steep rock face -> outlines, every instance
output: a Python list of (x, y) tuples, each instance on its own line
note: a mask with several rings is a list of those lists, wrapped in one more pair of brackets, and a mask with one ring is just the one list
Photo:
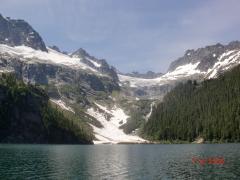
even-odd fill
[[(31, 85), (25, 85), (22, 81), (18, 81), (11, 75), (1, 74), (0, 77), (0, 142), (5, 143), (43, 143), (86, 144), (91, 144), (92, 140), (91, 136), (85, 131), (81, 131), (78, 127), (70, 127), (72, 119), (68, 119), (58, 110), (53, 108), (49, 103), (49, 99), (46, 93), (41, 89), (35, 87)], [(76, 128), (83, 134), (81, 134), (75, 131)]]
[(9, 18), (4, 18), (0, 13), (0, 44), (6, 44), (10, 46), (18, 46), (23, 45), (31, 47), (34, 49), (38, 50), (47, 51), (47, 49), (42, 39), (38, 33), (26, 22), (23, 20), (13, 20)]
[[(42, 98), (36, 98), (29, 94), (26, 95), (26, 98), (22, 105), (24, 104), (28, 105), (32, 108), (23, 110), (17, 103), (16, 104), (11, 106), (11, 116), (9, 112), (10, 108), (8, 104), (7, 103), (9, 98), (7, 93), (8, 89), (7, 87), (0, 85), (0, 97), (1, 95), (0, 101), (1, 111), (5, 111), (4, 115), (1, 115), (1, 125), (0, 142), (13, 142), (17, 143), (24, 142), (29, 142), (33, 143), (34, 141), (39, 143), (43, 143), (46, 138), (46, 133), (43, 133), (45, 130), (43, 122), (41, 120), (41, 112), (40, 110), (42, 105), (46, 104), (47, 100), (47, 99), (42, 96), (40, 97)], [(8, 121), (6, 121), (4, 116), (8, 116)], [(34, 132), (35, 130), (36, 134), (32, 132)]]

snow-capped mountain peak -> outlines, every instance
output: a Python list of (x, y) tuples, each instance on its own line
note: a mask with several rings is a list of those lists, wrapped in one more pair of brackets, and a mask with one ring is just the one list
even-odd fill
[[(226, 45), (218, 44), (211, 46), (207, 46), (204, 48), (200, 48), (196, 50), (187, 50), (184, 56), (177, 59), (176, 61), (172, 62), (167, 73), (155, 78), (148, 79), (140, 78), (122, 74), (118, 74), (120, 82), (120, 86), (124, 87), (128, 87), (132, 88), (132, 95), (142, 94), (139, 96), (148, 97), (152, 97), (157, 94), (163, 95), (170, 89), (169, 86), (173, 87), (175, 83), (176, 84), (185, 80), (200, 80), (215, 78), (221, 73), (239, 64), (240, 64), (240, 41), (233, 41)], [(161, 90), (164, 93), (160, 93)], [(159, 96), (156, 97), (159, 98)]]
[(118, 75), (117, 77), (116, 69), (108, 64), (106, 61), (107, 60), (95, 58), (94, 56), (89, 55), (89, 53), (85, 50), (81, 48), (78, 49), (78, 50), (70, 54), (71, 57), (76, 58), (80, 58), (82, 63), (83, 63), (100, 72), (101, 73), (106, 74), (112, 77), (116, 80), (118, 80)]
[(76, 57), (71, 57), (69, 56), (52, 49), (48, 48), (47, 47), (48, 52), (33, 49), (33, 48), (25, 46), (18, 46), (12, 47), (4, 44), (0, 44), (0, 53), (3, 54), (9, 55), (12, 57), (18, 57), (22, 59), (23, 61), (27, 61), (27, 63), (42, 63), (51, 64), (62, 65), (70, 67), (76, 69), (90, 70), (92, 72), (97, 72), (97, 70), (81, 62), (81, 59)]

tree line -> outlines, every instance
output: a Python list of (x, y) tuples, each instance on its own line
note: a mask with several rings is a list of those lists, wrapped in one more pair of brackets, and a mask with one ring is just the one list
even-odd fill
[(233, 68), (232, 70), (220, 75), (217, 79), (206, 80), (200, 83), (193, 81), (189, 81), (185, 83), (181, 83), (165, 96), (164, 100), (154, 110), (148, 122), (144, 125), (143, 132), (143, 136), (153, 140), (165, 140), (174, 141), (176, 140), (193, 142), (196, 138), (201, 137), (207, 141), (230, 142), (240, 142), (240, 66)]

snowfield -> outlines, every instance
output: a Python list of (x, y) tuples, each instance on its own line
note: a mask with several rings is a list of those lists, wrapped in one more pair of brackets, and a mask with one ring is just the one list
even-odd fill
[(177, 67), (174, 71), (169, 72), (159, 77), (151, 79), (146, 79), (142, 78), (132, 77), (124, 75), (118, 74), (119, 79), (121, 83), (129, 83), (130, 87), (144, 87), (158, 85), (162, 85), (167, 83), (170, 81), (175, 80), (182, 77), (187, 77), (196, 74), (201, 74), (205, 73), (198, 70), (197, 71), (197, 67), (200, 62), (193, 64), (188, 64)]
[[(1, 44), (0, 45), (0, 52), (9, 54), (13, 56), (16, 56), (24, 58), (23, 61), (28, 61), (28, 63), (36, 62), (52, 64), (56, 64), (68, 66), (75, 69), (91, 70), (90, 71), (99, 74), (97, 75), (102, 75), (102, 74), (93, 68), (82, 62), (81, 63), (81, 58), (75, 57), (71, 57), (69, 56), (54, 50), (50, 48), (47, 48), (49, 52), (46, 52), (39, 50), (32, 49), (31, 47), (23, 46), (18, 46), (12, 47), (7, 45)], [(99, 64), (93, 61), (95, 66), (99, 67)]]
[[(147, 141), (137, 136), (129, 135), (125, 134), (122, 129), (118, 128), (123, 124), (127, 122), (128, 115), (126, 115), (122, 109), (115, 106), (111, 109), (109, 110), (105, 107), (99, 104), (95, 103), (98, 109), (90, 108), (87, 110), (87, 114), (97, 119), (103, 126), (103, 128), (99, 128), (92, 125), (95, 135), (95, 136), (98, 140), (94, 141), (94, 144), (103, 144), (108, 143), (112, 144), (125, 143), (143, 143), (147, 142)], [(108, 121), (106, 116), (107, 114), (112, 116), (111, 117)]]
[(197, 69), (197, 65), (198, 66), (200, 62), (198, 62), (194, 64), (191, 63), (177, 67), (174, 71), (169, 72), (162, 76), (162, 78), (170, 80), (174, 80), (180, 77), (186, 77), (190, 76), (194, 74), (200, 74), (204, 73)]

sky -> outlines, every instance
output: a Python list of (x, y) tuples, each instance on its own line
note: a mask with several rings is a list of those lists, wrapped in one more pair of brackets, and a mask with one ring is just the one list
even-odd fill
[(194, 49), (208, 45), (215, 44), (219, 42), (225, 44), (233, 40), (240, 40), (240, 13), (239, 9), (240, 5), (240, 0), (203, 0), (199, 1), (187, 0), (83, 0), (0, 0), (0, 13), (4, 16), (8, 16), (14, 19), (23, 19), (30, 23), (33, 28), (41, 35), (47, 45), (56, 45), (62, 50), (72, 52), (80, 48), (83, 48), (92, 55), (98, 58), (102, 58), (122, 72), (130, 72), (134, 71), (145, 72), (149, 70), (157, 72), (166, 72), (170, 63), (183, 55), (187, 49)]

